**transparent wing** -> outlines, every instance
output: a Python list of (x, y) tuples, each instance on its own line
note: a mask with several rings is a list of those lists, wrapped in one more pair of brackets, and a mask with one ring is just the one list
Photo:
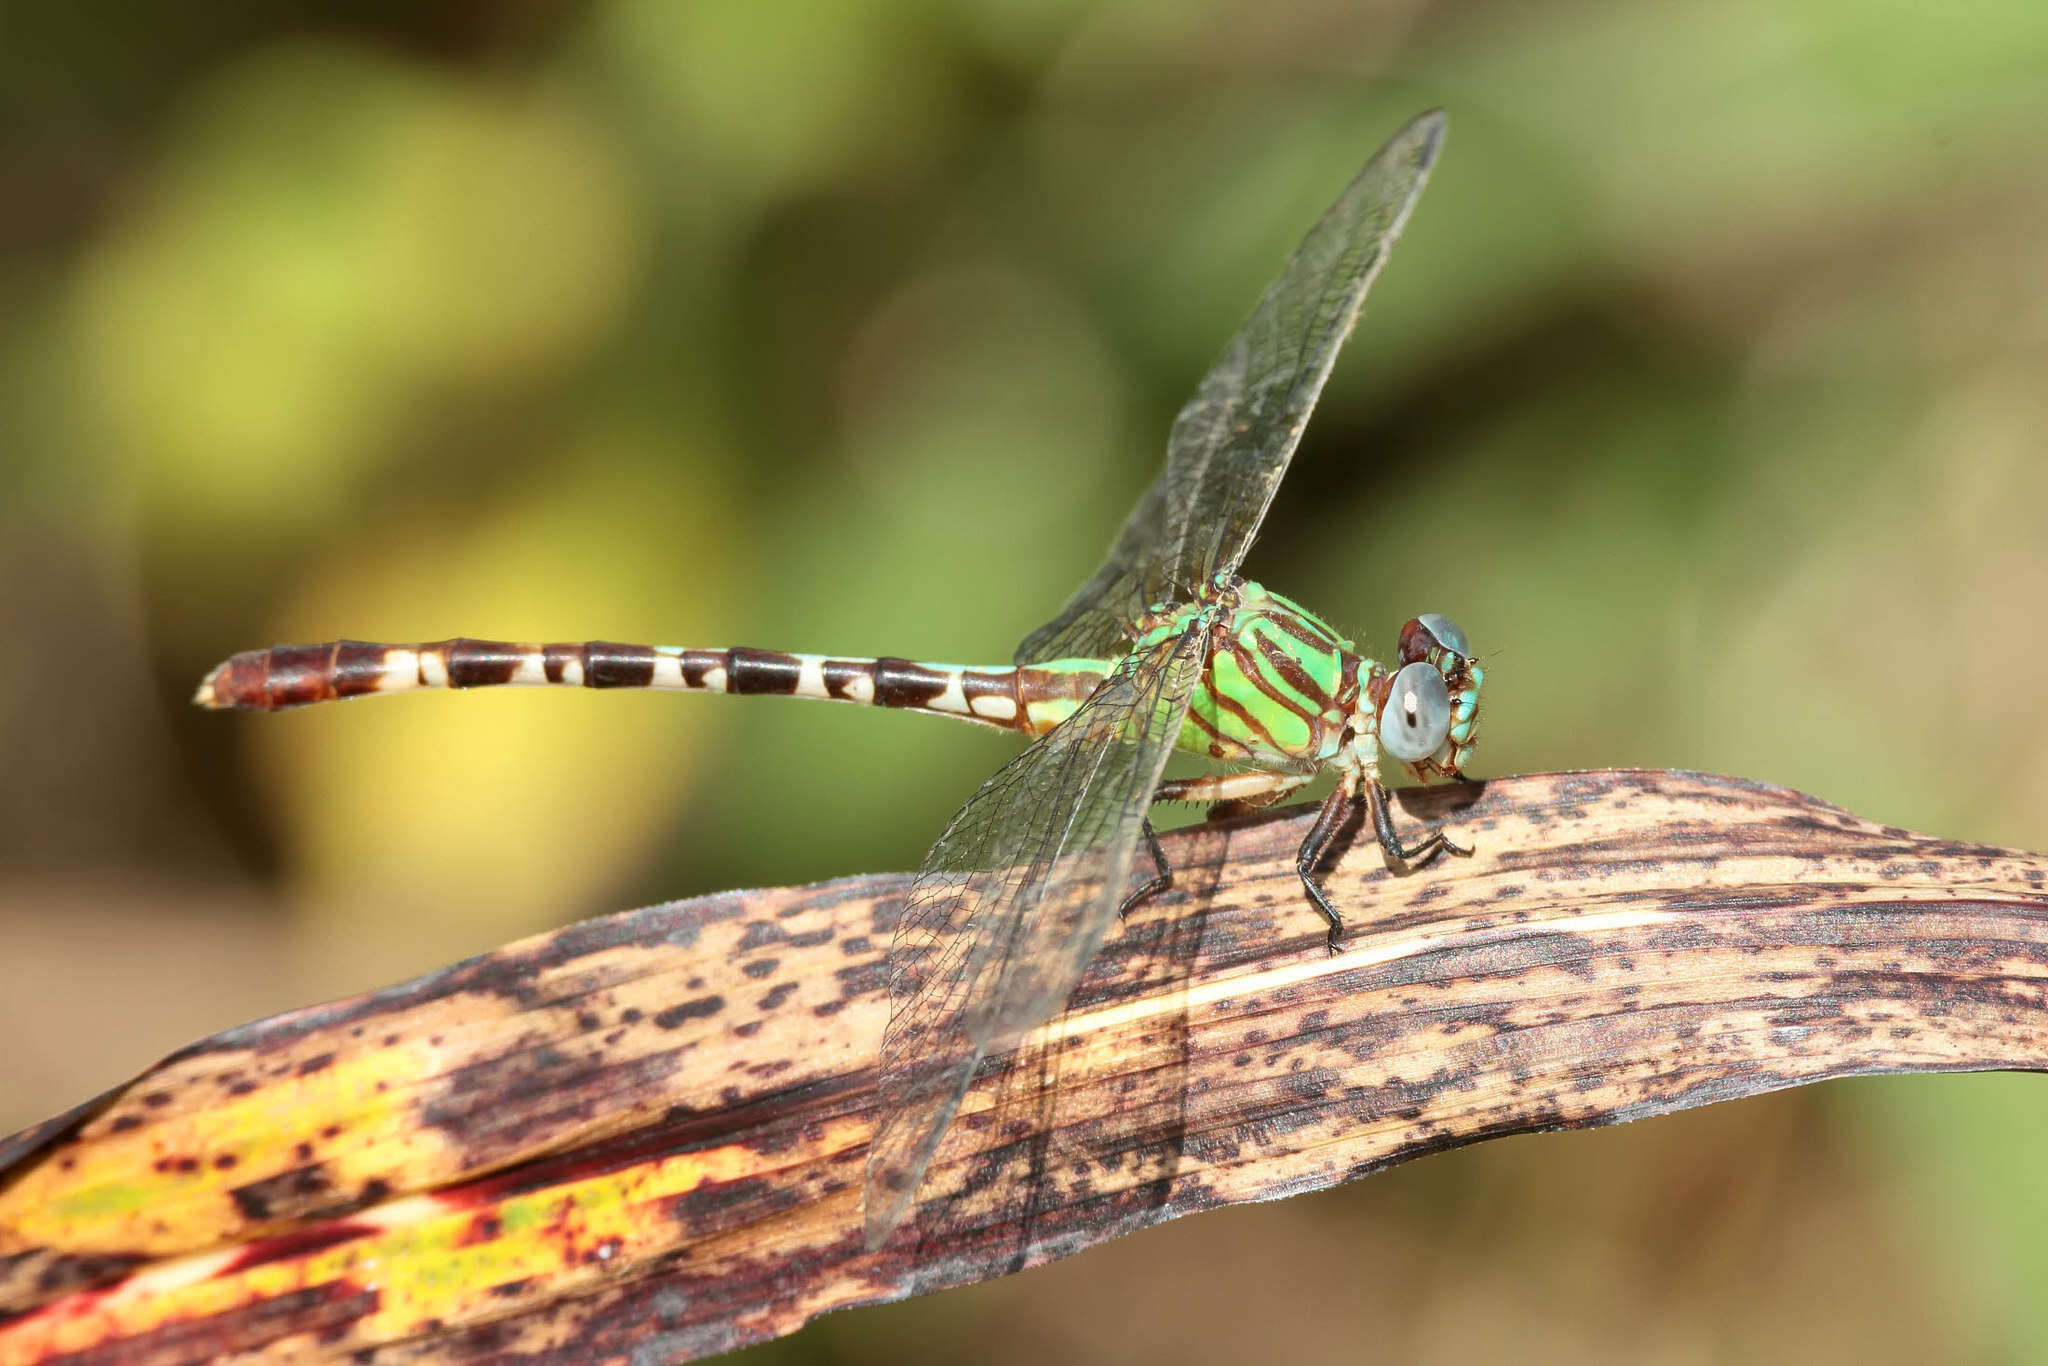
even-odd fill
[(1020, 663), (1068, 657), (1114, 657), (1138, 614), (1150, 604), (1187, 602), (1215, 573), (1235, 573), (1258, 529), (1362, 301), (1407, 218), (1437, 156), (1448, 120), (1440, 110), (1413, 119), (1377, 153), (1308, 234), (1175, 420), (1168, 444), (1167, 466), (1126, 522), (1100, 571), (1074, 594), (1058, 616), (1023, 640), (1016, 657)]
[(1058, 1013), (1113, 924), (1151, 797), (1182, 724), (1206, 645), (1206, 616), (1180, 635), (1126, 659), (1069, 719), (995, 774), (959, 812), (928, 856), (897, 924), (889, 956), (891, 1015), (882, 1043), (878, 1121), (866, 1163), (866, 1229), (869, 1246), (877, 1246), (907, 1213), (924, 1172), (982, 1057)]
[[(985, 1064), (975, 1072), (974, 1086), (988, 1085), (990, 1110), (976, 1119), (977, 1136), (943, 1172), (928, 1173), (916, 1197), (919, 1232), (938, 1240), (970, 1236), (987, 1264), (1025, 1265), (1042, 1259), (1084, 1208), (1086, 1221), (1146, 1223), (1172, 1192), (1188, 1143), (1188, 986), (1222, 868), (1220, 844), (1205, 832), (1176, 859), (1174, 897), (1147, 900), (1122, 917), (1054, 1021), (1076, 1021), (1075, 1031), (1046, 1030), (1008, 1054), (999, 1072)], [(1147, 1017), (1142, 1030), (1119, 1030), (1112, 1060), (1088, 1029), (1089, 1017), (1124, 1004), (1141, 1004)], [(1131, 877), (1140, 880), (1150, 869), (1141, 846)], [(942, 1140), (934, 1164), (952, 1155)]]

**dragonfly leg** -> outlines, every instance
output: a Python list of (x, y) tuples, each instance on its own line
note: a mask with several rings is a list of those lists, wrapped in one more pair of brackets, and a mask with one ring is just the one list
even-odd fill
[[(1224, 774), (1214, 774), (1162, 781), (1155, 791), (1154, 801), (1214, 802), (1209, 814), (1212, 820), (1266, 806), (1304, 785), (1313, 775), (1279, 771), (1255, 770)], [(1173, 873), (1148, 817), (1141, 826), (1157, 871), (1155, 876), (1127, 895), (1119, 907), (1120, 918), (1149, 896), (1172, 887)]]
[(1443, 851), (1462, 856), (1471, 856), (1472, 848), (1455, 843), (1440, 829), (1432, 831), (1412, 847), (1403, 847), (1393, 825), (1387, 788), (1375, 779), (1368, 779), (1367, 792), (1371, 815), (1378, 842), (1390, 861), (1411, 865)]
[(1151, 895), (1169, 889), (1173, 882), (1172, 869), (1165, 856), (1152, 824), (1147, 817), (1142, 824), (1142, 830), (1156, 868), (1156, 875), (1129, 893), (1118, 907), (1119, 919), (1126, 918), (1132, 909)]
[(1355, 808), (1359, 798), (1349, 784), (1341, 784), (1325, 799), (1314, 823), (1298, 849), (1297, 870), (1304, 887), (1320, 912), (1329, 922), (1329, 949), (1336, 953), (1343, 931), (1342, 919), (1314, 874)]
[(1258, 810), (1277, 802), (1306, 784), (1314, 776), (1313, 772), (1300, 773), (1284, 770), (1247, 770), (1163, 781), (1155, 792), (1155, 800), (1212, 804), (1207, 819), (1220, 820)]

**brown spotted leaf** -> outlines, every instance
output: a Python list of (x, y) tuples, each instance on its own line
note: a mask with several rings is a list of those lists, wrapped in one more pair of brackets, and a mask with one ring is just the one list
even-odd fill
[(1062, 1018), (983, 1070), (934, 1162), (918, 1215), (875, 1254), (862, 1251), (860, 1198), (876, 1045), (886, 1009), (881, 957), (908, 878), (882, 877), (706, 898), (608, 918), (521, 943), (380, 993), (274, 1018), (196, 1044), (120, 1090), (0, 1145), (0, 1366), (55, 1359), (183, 1363), (235, 1352), (364, 1360), (682, 1360), (788, 1332), (822, 1311), (987, 1278), (1191, 1211), (1321, 1188), (1418, 1154), (1504, 1133), (1606, 1124), (1833, 1076), (2048, 1066), (2048, 859), (1885, 829), (1786, 790), (1685, 772), (1530, 775), (1413, 797), (1407, 817), (1447, 821), (1478, 853), (1395, 877), (1368, 836), (1325, 871), (1353, 932), (1333, 956), (1292, 868), (1308, 817), (1289, 812), (1167, 836), (1178, 880), (1115, 935)]

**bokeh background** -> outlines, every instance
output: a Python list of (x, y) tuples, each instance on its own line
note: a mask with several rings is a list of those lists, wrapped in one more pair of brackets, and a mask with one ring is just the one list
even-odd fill
[[(653, 696), (441, 695), (271, 717), (202, 716), (185, 699), (217, 658), (274, 640), (588, 637), (998, 660), (1081, 579), (1157, 463), (1170, 417), (1305, 227), (1373, 147), (1423, 107), (1452, 111), (1447, 153), (1339, 368), (1248, 568), (1373, 644), (1418, 610), (1451, 612), (1491, 657), (1481, 773), (1605, 765), (1694, 765), (1792, 784), (1875, 818), (1968, 839), (2048, 847), (2048, 382), (2048, 7), (2035, 0), (1579, 0), (1575, 3), (975, 0), (187, 4), (11, 5), (0, 11), (0, 1066), (0, 1132), (40, 1120), (217, 1027), (391, 980), (572, 918), (705, 891), (913, 866), (950, 812), (1009, 751), (1001, 736), (856, 710)], [(1610, 1131), (1483, 1144), (1317, 1197), (1192, 1219), (1005, 1282), (819, 1323), (757, 1361), (1639, 1360), (2021, 1361), (2048, 1358), (2048, 1082), (2007, 1075), (1836, 1084)]]

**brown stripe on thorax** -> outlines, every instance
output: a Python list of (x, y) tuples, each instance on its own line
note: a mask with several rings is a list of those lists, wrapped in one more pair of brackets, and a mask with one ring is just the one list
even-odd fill
[[(1204, 688), (1219, 710), (1227, 711), (1249, 732), (1263, 741), (1266, 749), (1278, 752), (1277, 742), (1263, 723), (1256, 719), (1242, 703), (1224, 693), (1217, 685), (1214, 675), (1215, 662), (1221, 651), (1212, 650), (1205, 661), (1203, 675)], [(1270, 696), (1270, 692), (1261, 685), (1255, 668), (1250, 667), (1239, 642), (1232, 637), (1224, 647), (1233, 655), (1241, 673)]]
[(1344, 651), (1347, 647), (1342, 639), (1314, 631), (1295, 614), (1290, 612), (1275, 612), (1262, 615), (1260, 621), (1286, 633), (1306, 646), (1319, 651)]
[(1189, 722), (1208, 737), (1207, 754), (1212, 758), (1222, 759), (1248, 757), (1252, 751), (1236, 739), (1223, 735), (1211, 721), (1191, 707), (1187, 714)]
[(1361, 657), (1352, 651), (1346, 650), (1342, 657), (1338, 692), (1334, 702), (1339, 714), (1348, 719), (1356, 707), (1361, 687), (1360, 675)]
[[(1318, 682), (1301, 666), (1300, 662), (1275, 642), (1255, 632), (1253, 636), (1260, 654), (1285, 683), (1314, 705), (1318, 713), (1328, 715), (1335, 702)], [(1248, 672), (1267, 694), (1291, 709), (1300, 710), (1300, 704), (1296, 699), (1277, 695), (1264, 686), (1263, 678), (1255, 671)]]

